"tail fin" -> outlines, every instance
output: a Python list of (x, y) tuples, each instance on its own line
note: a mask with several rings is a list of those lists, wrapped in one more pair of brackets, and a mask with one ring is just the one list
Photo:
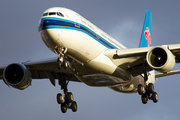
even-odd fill
[(141, 39), (139, 47), (148, 47), (152, 46), (151, 42), (152, 32), (152, 12), (151, 11), (147, 9), (146, 11), (146, 15), (144, 23), (142, 32), (141, 37)]
[[(140, 43), (139, 47), (148, 47), (152, 46), (151, 40), (152, 38), (152, 13), (151, 11), (147, 9), (146, 11), (146, 15), (142, 31)], [(155, 83), (156, 81), (155, 74), (155, 70), (151, 70), (153, 71), (149, 71), (148, 74), (148, 79), (147, 84), (151, 83)]]

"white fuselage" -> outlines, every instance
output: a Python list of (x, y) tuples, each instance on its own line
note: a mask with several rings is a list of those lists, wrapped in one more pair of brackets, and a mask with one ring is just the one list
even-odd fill
[(39, 29), (42, 39), (49, 49), (59, 55), (61, 48), (67, 48), (67, 56), (78, 62), (72, 63), (75, 67), (77, 72), (76, 77), (81, 81), (91, 86), (106, 86), (110, 87), (126, 85), (130, 87), (125, 90), (119, 88), (114, 90), (122, 92), (134, 92), (135, 87), (130, 85), (132, 80), (131, 75), (128, 70), (121, 69), (116, 65), (106, 56), (102, 53), (108, 49), (122, 49), (126, 48), (121, 44), (111, 37), (97, 27), (74, 11), (65, 8), (58, 7), (54, 8), (51, 8), (45, 11), (42, 17), (40, 22)]

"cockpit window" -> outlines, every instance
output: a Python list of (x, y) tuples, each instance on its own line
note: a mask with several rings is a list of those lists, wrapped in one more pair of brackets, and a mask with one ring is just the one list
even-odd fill
[(64, 17), (64, 16), (61, 12), (57, 12), (57, 15), (60, 16)]
[(56, 15), (56, 12), (49, 12), (49, 15)]
[(42, 14), (44, 15), (42, 16), (46, 16), (57, 15), (63, 17), (65, 16), (60, 12), (48, 12), (50, 13), (47, 12)]
[(48, 14), (49, 13), (44, 13), (43, 16), (47, 16)]

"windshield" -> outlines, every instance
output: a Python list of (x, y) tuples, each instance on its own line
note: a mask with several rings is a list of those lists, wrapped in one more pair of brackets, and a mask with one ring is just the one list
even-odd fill
[(42, 14), (44, 15), (42, 16), (46, 16), (57, 15), (63, 17), (65, 16), (60, 12), (48, 12), (50, 13), (47, 12)]

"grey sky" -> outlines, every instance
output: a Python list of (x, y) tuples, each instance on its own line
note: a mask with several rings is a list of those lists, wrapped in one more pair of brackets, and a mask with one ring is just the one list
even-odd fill
[[(14, 62), (23, 62), (29, 60), (37, 60), (56, 56), (45, 45), (41, 39), (38, 30), (38, 22), (43, 12), (47, 9), (54, 6), (61, 7), (65, 7), (73, 10), (77, 12), (123, 44), (127, 47), (138, 47), (145, 15), (146, 9), (150, 9), (153, 14), (153, 24), (152, 41), (153, 45), (172, 44), (179, 43), (180, 39), (179, 37), (180, 33), (179, 29), (180, 27), (180, 0), (113, 0), (64, 0), (31, 0), (27, 1), (23, 0), (1, 0), (0, 5), (0, 65), (7, 64)], [(69, 82), (69, 91), (73, 92), (76, 101), (78, 105), (78, 111), (74, 113), (68, 110), (66, 114), (62, 114), (59, 106), (56, 101), (56, 93), (61, 92), (59, 86), (53, 87), (48, 80), (33, 80), (32, 86), (22, 91), (7, 87), (1, 80), (0, 83), (0, 119), (5, 120), (30, 120), (69, 119), (96, 120), (100, 119), (107, 120), (111, 119), (114, 120), (132, 120), (130, 119), (147, 120), (155, 119), (162, 120), (180, 120), (179, 87), (180, 83), (179, 79), (180, 75), (176, 75), (157, 79), (159, 80), (155, 85), (155, 89), (159, 96), (159, 101), (156, 105), (150, 100), (146, 106), (141, 103), (141, 97), (137, 94), (126, 94), (115, 92), (108, 88), (100, 88), (90, 87), (82, 83)], [(175, 69), (179, 69), (180, 65), (176, 65)]]

